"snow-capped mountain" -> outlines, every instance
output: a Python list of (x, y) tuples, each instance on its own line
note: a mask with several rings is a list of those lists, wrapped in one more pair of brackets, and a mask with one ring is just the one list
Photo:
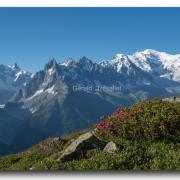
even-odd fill
[(154, 79), (152, 75), (138, 67), (130, 60), (128, 56), (118, 54), (111, 60), (107, 61), (103, 61), (99, 63), (94, 63), (89, 58), (83, 57), (78, 61), (72, 60), (74, 59), (69, 59), (62, 63), (58, 64), (54, 59), (49, 61), (44, 67), (44, 70), (37, 72), (30, 81), (26, 84), (24, 88), (20, 90), (16, 97), (15, 96), (16, 101), (25, 101), (33, 98), (41, 94), (47, 94), (47, 93), (55, 95), (60, 88), (58, 84), (66, 84), (70, 90), (74, 85), (91, 86), (95, 87), (96, 86), (105, 86), (110, 87), (114, 85), (118, 86), (122, 86), (122, 88), (126, 88), (135, 87), (139, 86), (152, 84), (156, 85), (156, 81)]
[(32, 74), (23, 70), (15, 63), (13, 66), (10, 66), (0, 65), (0, 104), (3, 104), (7, 102), (16, 92), (30, 80), (31, 75)]
[(142, 70), (159, 77), (167, 78), (167, 79), (175, 81), (180, 82), (180, 54), (176, 55), (172, 55), (165, 52), (159, 52), (151, 49), (147, 49), (141, 52), (137, 52), (129, 57), (131, 61), (132, 62), (138, 67), (142, 69)]
[[(5, 143), (9, 143), (14, 151), (23, 149), (47, 137), (67, 134), (77, 130), (88, 128), (98, 121), (98, 117), (103, 114), (109, 114), (115, 109), (120, 106), (128, 106), (135, 102), (148, 98), (159, 97), (166, 97), (180, 94), (180, 55), (172, 55), (162, 52), (148, 49), (141, 52), (137, 52), (132, 55), (117, 54), (112, 59), (103, 61), (96, 63), (83, 56), (78, 62), (73, 59), (67, 59), (62, 63), (58, 63), (53, 59), (44, 65), (44, 69), (35, 73), (32, 77), (16, 94), (8, 104), (1, 106), (0, 111), (0, 122), (3, 121), (4, 117), (8, 117), (8, 121), (4, 122), (5, 125), (0, 124), (0, 142)], [(1, 132), (1, 129), (7, 129), (3, 126), (8, 126), (8, 141)], [(13, 123), (18, 122), (16, 129), (9, 127), (10, 122), (13, 118)], [(16, 142), (23, 142), (23, 144), (19, 144)], [(31, 137), (31, 141), (27, 140)]]

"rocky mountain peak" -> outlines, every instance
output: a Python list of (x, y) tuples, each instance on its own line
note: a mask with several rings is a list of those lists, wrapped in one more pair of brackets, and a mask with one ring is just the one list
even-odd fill
[(69, 58), (67, 59), (62, 63), (59, 65), (67, 66), (67, 67), (76, 65), (77, 63), (73, 58)]
[(22, 69), (16, 64), (18, 63), (15, 63), (11, 66), (12, 70), (16, 71), (20, 71)]
[(142, 51), (142, 53), (147, 54), (154, 54), (159, 53), (159, 52), (153, 49), (144, 49), (146, 50)]
[(46, 71), (50, 69), (57, 69), (58, 68), (58, 64), (54, 58), (50, 60), (49, 60), (47, 64), (44, 66), (44, 70)]
[(91, 60), (88, 58), (84, 56), (79, 60), (79, 63), (86, 64), (92, 64), (92, 60)]
[(122, 61), (129, 58), (127, 57), (129, 56), (122, 54), (116, 54), (113, 58), (113, 60), (118, 60)]
[(15, 63), (14, 65), (10, 66), (0, 65), (0, 104), (6, 103), (9, 100), (19, 91), (19, 89), (23, 87), (31, 78), (31, 76), (32, 74), (23, 70)]

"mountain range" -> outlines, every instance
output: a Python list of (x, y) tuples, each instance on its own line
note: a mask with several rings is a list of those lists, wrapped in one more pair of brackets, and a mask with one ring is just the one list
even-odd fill
[(10, 66), (0, 65), (0, 104), (3, 104), (7, 102), (21, 87), (25, 85), (25, 83), (29, 81), (31, 77), (32, 74), (28, 72), (23, 70), (15, 63), (13, 66)]
[(4, 150), (0, 155), (21, 151), (42, 140), (48, 137), (62, 136), (78, 130), (89, 128), (98, 121), (99, 116), (106, 113), (107, 115), (114, 111), (119, 106), (124, 107), (145, 99), (150, 99), (156, 97), (166, 97), (175, 96), (180, 94), (180, 55), (171, 55), (164, 52), (160, 52), (150, 49), (141, 52), (137, 52), (132, 55), (117, 54), (110, 60), (104, 60), (99, 62), (95, 62), (83, 56), (79, 61), (68, 59), (61, 63), (57, 63), (55, 59), (50, 60), (44, 67), (44, 69), (33, 74), (22, 70), (16, 64), (8, 67), (0, 64), (0, 143)]

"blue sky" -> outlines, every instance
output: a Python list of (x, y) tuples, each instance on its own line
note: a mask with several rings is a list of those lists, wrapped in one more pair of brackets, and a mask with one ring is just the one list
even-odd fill
[(12, 64), (16, 61), (23, 68), (34, 72), (43, 68), (44, 64), (50, 59), (54, 57), (59, 62), (69, 57), (77, 59), (85, 55), (95, 61), (112, 58), (115, 54), (120, 53), (129, 54), (149, 48), (155, 49), (161, 51), (166, 51), (173, 54), (180, 53), (180, 8), (0, 8), (0, 64)]

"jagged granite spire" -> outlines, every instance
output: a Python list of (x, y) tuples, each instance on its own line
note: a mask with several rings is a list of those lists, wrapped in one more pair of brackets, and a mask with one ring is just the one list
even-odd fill
[(58, 68), (58, 64), (54, 58), (50, 60), (49, 60), (47, 64), (44, 66), (44, 70), (46, 71), (52, 68), (53, 69), (57, 69)]
[(12, 69), (16, 71), (20, 71), (22, 69), (17, 65), (16, 61), (11, 67)]

